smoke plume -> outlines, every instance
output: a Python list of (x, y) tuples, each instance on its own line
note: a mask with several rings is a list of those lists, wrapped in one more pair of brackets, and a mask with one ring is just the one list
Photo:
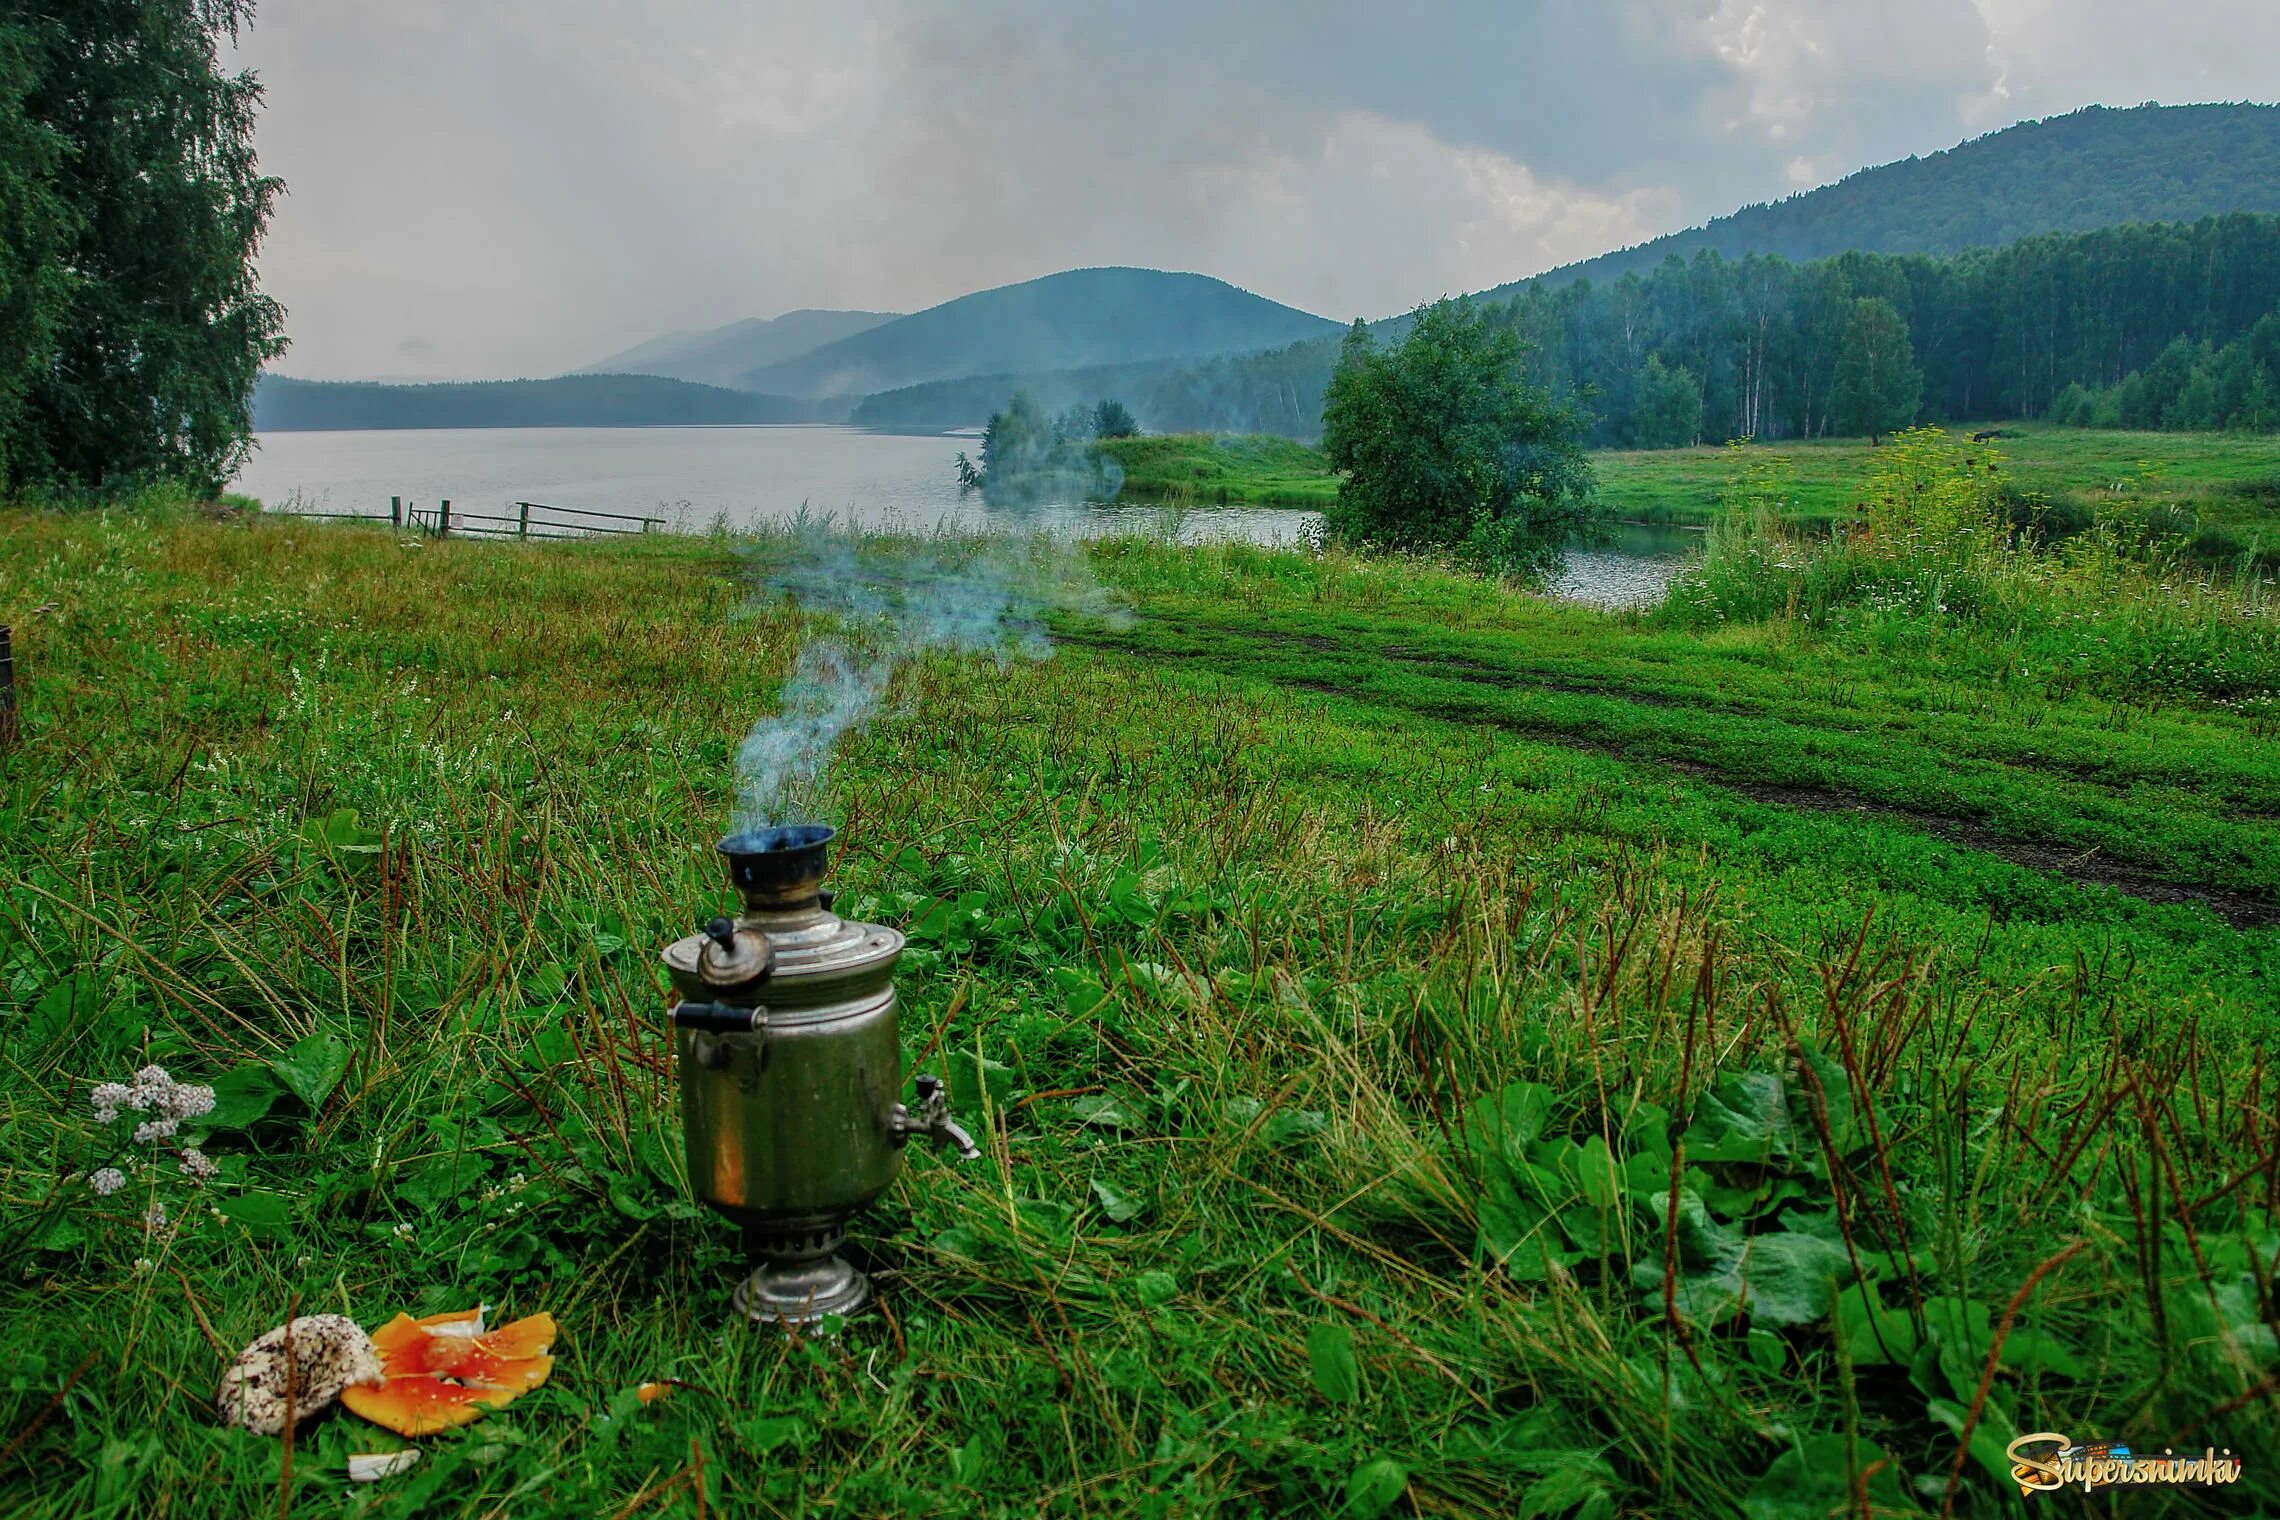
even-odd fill
[(813, 818), (821, 803), (830, 755), (842, 735), (865, 724), (886, 700), (896, 670), (930, 650), (991, 655), (1002, 665), (1016, 658), (1043, 659), (1052, 651), (1042, 620), (1050, 609), (1107, 611), (1107, 597), (1094, 580), (1082, 548), (1057, 538), (894, 538), (837, 532), (828, 527), (803, 527), (761, 551), (770, 557), (756, 578), (766, 593), (790, 598), (809, 626), (823, 625), (800, 649), (783, 686), (777, 711), (754, 724), (738, 751), (738, 831)]

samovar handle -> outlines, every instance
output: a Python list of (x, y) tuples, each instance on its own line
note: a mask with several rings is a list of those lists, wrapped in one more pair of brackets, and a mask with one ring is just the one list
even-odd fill
[(722, 1003), (683, 1001), (670, 1010), (671, 1021), (677, 1026), (715, 1034), (765, 1033), (768, 1009), (760, 1006), (741, 1006)]

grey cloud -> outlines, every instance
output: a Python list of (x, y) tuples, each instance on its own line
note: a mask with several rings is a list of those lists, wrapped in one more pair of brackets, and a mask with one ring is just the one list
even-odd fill
[(701, 0), (394, 0), (382, 7), (268, 6), (242, 49), (271, 92), (260, 140), (265, 164), (288, 180), (262, 270), (291, 313), (288, 373), (551, 374), (656, 333), (807, 306), (905, 309), (1084, 263), (1199, 269), (1332, 317), (1382, 314), (1446, 291), (1490, 285), (2026, 116), (2088, 103), (2268, 94), (2255, 62), (2280, 35), (2267, 0), (2178, 0), (2159, 28), (2122, 0), (1475, 0), (1227, 5), (1224, 1), (856, 0), (838, 6)]

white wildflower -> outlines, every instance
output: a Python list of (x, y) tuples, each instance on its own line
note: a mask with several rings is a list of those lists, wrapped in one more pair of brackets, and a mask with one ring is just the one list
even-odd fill
[(91, 1101), (97, 1121), (106, 1124), (116, 1119), (120, 1110), (129, 1104), (132, 1092), (125, 1084), (110, 1082), (97, 1085), (91, 1092)]
[(154, 1232), (164, 1230), (169, 1222), (164, 1204), (154, 1201), (144, 1212), (143, 1221), (147, 1229)]
[(170, 1116), (146, 1121), (136, 1127), (133, 1137), (137, 1143), (147, 1143), (171, 1137), (178, 1127), (178, 1121)]
[(414, 1226), (409, 1222), (400, 1222), (393, 1227), (392, 1233), (397, 1240), (410, 1240), (414, 1234)]
[(178, 1118), (194, 1118), (210, 1113), (215, 1105), (215, 1091), (210, 1085), (178, 1084), (171, 1093), (167, 1112)]
[(128, 1098), (128, 1106), (140, 1113), (163, 1108), (173, 1088), (173, 1081), (163, 1067), (152, 1064), (137, 1071)]
[(180, 1155), (180, 1161), (183, 1172), (196, 1181), (203, 1182), (218, 1175), (218, 1165), (209, 1158), (198, 1148), (193, 1146), (184, 1148)]
[(89, 1179), (89, 1183), (94, 1192), (100, 1196), (109, 1196), (119, 1191), (125, 1184), (127, 1180), (123, 1172), (114, 1167), (105, 1167), (95, 1172)]
[(138, 1275), (148, 1275), (155, 1272), (155, 1263), (147, 1257), (138, 1257), (133, 1264), (133, 1271)]

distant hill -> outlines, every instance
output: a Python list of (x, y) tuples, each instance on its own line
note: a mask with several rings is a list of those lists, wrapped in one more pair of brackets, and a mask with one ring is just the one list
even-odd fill
[(653, 375), (718, 386), (732, 386), (739, 376), (752, 370), (789, 360), (816, 348), (897, 319), (897, 313), (801, 309), (770, 319), (746, 319), (708, 330), (664, 335), (578, 370), (577, 374)]
[[(2041, 233), (2086, 231), (2122, 223), (2189, 221), (2234, 211), (2280, 212), (2280, 105), (2220, 104), (2094, 108), (2002, 129), (1943, 151), (1864, 169), (1837, 182), (1772, 203), (1754, 205), (1700, 226), (1532, 277), (1558, 285), (1585, 278), (1600, 283), (1708, 248), (1734, 260), (1750, 253), (1777, 254), (1797, 262), (1853, 251), (1940, 254), (2004, 244)], [(1487, 291), (1480, 299), (1505, 299), (1531, 281), (1525, 278)]]
[[(1803, 262), (1849, 252), (1943, 254), (2131, 223), (2188, 222), (2239, 211), (2280, 212), (2280, 105), (2095, 107), (2001, 130), (1934, 154), (1875, 167), (1776, 203), (1750, 207), (1696, 228), (1477, 293), (1476, 302), (1505, 302), (1534, 284), (1558, 290), (1584, 279), (1602, 287), (1627, 273), (1649, 274), (1667, 258), (1708, 250), (1734, 261), (1756, 252)], [(1185, 408), (1180, 426), (1276, 431), (1307, 439), (1319, 434), (1319, 400), (1338, 355), (1335, 336), (1288, 348), (1182, 368), (1157, 384), (1205, 403)], [(1371, 324), (1380, 340), (1396, 340), (1408, 325), (1405, 313)], [(1301, 427), (1278, 422), (1294, 398), (1314, 411)]]
[(745, 388), (786, 396), (852, 396), (971, 376), (1039, 372), (1167, 360), (1192, 360), (1270, 347), (1340, 330), (1337, 323), (1262, 298), (1207, 276), (1126, 268), (1073, 270), (959, 298), (818, 348), (799, 357), (747, 371), (736, 382)]
[(631, 375), (580, 375), (549, 379), (410, 385), (305, 381), (264, 374), (254, 392), (254, 421), (257, 432), (370, 429), (754, 424), (845, 420), (846, 407), (705, 386), (659, 377)]

